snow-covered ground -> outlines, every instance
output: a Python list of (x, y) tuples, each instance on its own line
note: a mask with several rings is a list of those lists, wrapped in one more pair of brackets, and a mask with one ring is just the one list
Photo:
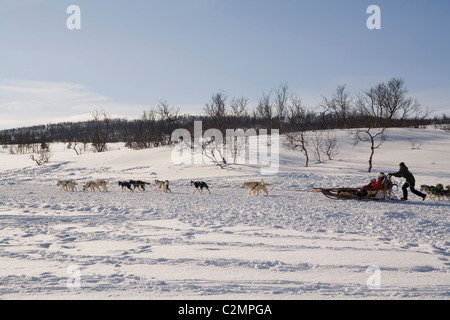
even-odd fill
[[(213, 165), (175, 165), (171, 160), (171, 149), (167, 147), (137, 151), (124, 148), (122, 144), (110, 145), (111, 151), (104, 153), (84, 152), (81, 156), (59, 144), (51, 145), (53, 156), (48, 164), (39, 167), (26, 155), (11, 155), (7, 149), (0, 149), (0, 298), (5, 299), (450, 299), (450, 201), (424, 201), (411, 194), (408, 202), (333, 201), (317, 193), (304, 192), (314, 187), (360, 187), (382, 170), (386, 173), (398, 171), (398, 162), (405, 162), (417, 179), (417, 189), (422, 184), (450, 184), (450, 135), (442, 130), (426, 129), (390, 129), (390, 140), (375, 152), (373, 173), (367, 173), (369, 145), (363, 144), (353, 147), (351, 139), (345, 131), (337, 131), (342, 152), (335, 159), (319, 164), (312, 160), (309, 168), (304, 168), (304, 159), (300, 152), (280, 149), (279, 170), (277, 175), (262, 178), (273, 185), (268, 196), (253, 197), (240, 187), (244, 180), (260, 180), (260, 167), (253, 165), (230, 165), (223, 169)], [(153, 184), (144, 191), (122, 191), (116, 181), (136, 179), (152, 182), (155, 178), (170, 180), (172, 193), (156, 193)], [(83, 192), (81, 186), (85, 181), (109, 178), (109, 192)], [(193, 194), (190, 179), (202, 179), (211, 186), (211, 194)], [(77, 192), (62, 192), (56, 185), (57, 180), (75, 179), (79, 183)], [(411, 137), (421, 147), (412, 150)], [(395, 189), (397, 196), (401, 197), (401, 189)]]

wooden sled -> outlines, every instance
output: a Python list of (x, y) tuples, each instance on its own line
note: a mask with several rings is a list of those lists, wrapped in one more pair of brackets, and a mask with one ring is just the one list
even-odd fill
[(363, 195), (360, 188), (313, 188), (313, 192), (320, 192), (328, 198), (335, 200), (372, 200), (376, 201), (385, 200), (393, 200), (391, 196), (390, 190), (378, 190), (380, 191), (367, 190), (367, 194)]

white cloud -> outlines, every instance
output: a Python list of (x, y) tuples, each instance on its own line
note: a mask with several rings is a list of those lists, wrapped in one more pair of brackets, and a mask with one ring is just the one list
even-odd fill
[(450, 94), (447, 89), (441, 88), (436, 89), (432, 89), (414, 92), (409, 95), (412, 97), (417, 98), (418, 101), (422, 106), (424, 110), (428, 108), (431, 113), (431, 117), (436, 116), (440, 117), (444, 113), (448, 116), (450, 112)]
[(103, 110), (120, 116), (121, 110), (128, 110), (139, 107), (134, 106), (122, 105), (105, 96), (92, 92), (84, 85), (75, 83), (65, 82), (26, 81), (8, 80), (0, 80), (0, 129), (45, 124), (52, 122), (88, 120), (92, 118), (89, 114), (94, 110)]

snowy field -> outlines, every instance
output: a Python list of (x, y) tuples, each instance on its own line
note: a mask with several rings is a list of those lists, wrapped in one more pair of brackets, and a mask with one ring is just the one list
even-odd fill
[[(418, 189), (423, 184), (450, 184), (450, 134), (441, 130), (429, 129), (390, 129), (390, 139), (375, 153), (373, 173), (367, 173), (369, 145), (363, 144), (353, 147), (351, 138), (343, 131), (337, 132), (342, 151), (335, 159), (319, 164), (312, 159), (309, 168), (304, 167), (304, 158), (300, 152), (280, 149), (280, 167), (277, 175), (262, 178), (272, 185), (269, 196), (251, 196), (239, 186), (246, 180), (260, 180), (260, 167), (247, 165), (230, 165), (223, 169), (213, 165), (174, 165), (171, 160), (171, 149), (167, 147), (137, 151), (125, 148), (120, 144), (112, 144), (106, 153), (83, 152), (80, 156), (62, 144), (50, 145), (53, 156), (48, 164), (37, 166), (27, 155), (11, 155), (8, 149), (0, 149), (0, 299), (339, 299), (450, 299), (450, 201), (423, 201), (411, 193), (407, 202), (333, 201), (318, 193), (303, 192), (314, 187), (361, 187), (379, 172), (397, 172), (399, 162), (404, 161), (416, 177)], [(158, 193), (152, 184), (145, 191), (122, 191), (116, 181), (135, 179), (153, 182), (155, 178), (170, 180), (172, 193)], [(84, 181), (106, 179), (111, 181), (108, 192), (83, 192)], [(190, 179), (202, 179), (211, 186), (211, 194), (193, 194)], [(63, 192), (56, 186), (57, 180), (75, 179), (78, 183), (78, 192)], [(413, 150), (410, 140), (413, 136), (418, 143)], [(400, 199), (402, 189), (393, 189)]]

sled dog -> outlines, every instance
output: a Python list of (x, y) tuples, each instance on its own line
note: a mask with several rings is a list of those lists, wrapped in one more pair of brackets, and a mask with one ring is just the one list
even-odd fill
[(445, 200), (445, 198), (450, 198), (450, 185), (447, 185), (444, 190), (444, 188), (443, 184), (437, 184), (435, 188), (436, 188), (437, 198), (438, 196), (438, 201), (442, 200), (440, 199)]
[(263, 191), (268, 195), (269, 194), (267, 189), (266, 186), (271, 186), (274, 184), (268, 184), (263, 181), (263, 179), (261, 179), (261, 183), (259, 183), (252, 189), (254, 193), (256, 192), (259, 197), (260, 192)]
[(157, 192), (162, 191), (168, 193), (166, 192), (171, 192), (171, 191), (169, 187), (169, 182), (168, 180), (162, 181), (155, 179), (155, 183), (154, 181), (155, 186), (157, 186)]
[(124, 188), (130, 189), (128, 190), (133, 191), (135, 191), (131, 188), (131, 184), (129, 182), (125, 181), (120, 181), (119, 180), (118, 185), (121, 186), (123, 192)]
[(421, 185), (420, 189), (424, 192), (428, 194), (431, 200), (436, 200), (436, 198), (439, 202), (440, 200), (446, 198), (444, 197), (450, 198), (450, 185), (446, 186), (445, 190), (442, 184), (438, 184), (435, 186), (425, 185)]
[(435, 194), (437, 197), (439, 202), (440, 200), (441, 202), (441, 197), (443, 198), (445, 197), (444, 192), (445, 191), (443, 185), (441, 184), (437, 184), (435, 187)]
[(66, 190), (67, 184), (71, 181), (61, 181), (61, 180), (57, 182), (57, 186), (59, 186), (61, 191), (68, 191)]
[(444, 189), (445, 195), (444, 193), (445, 197), (447, 197), (449, 200), (450, 198), (450, 185), (447, 185), (445, 191)]
[(435, 187), (428, 185), (423, 185), (425, 184), (421, 185), (420, 190), (428, 194), (430, 199), (431, 200), (435, 200)]
[(258, 184), (258, 182), (244, 182), (241, 186), (241, 188), (246, 188), (250, 189), (249, 191), (249, 195), (253, 193), (254, 191), (253, 192), (254, 186), (255, 188)]
[(56, 185), (61, 187), (61, 191), (69, 191), (69, 190), (73, 192), (77, 190), (76, 185), (78, 185), (75, 180), (68, 180), (64, 181), (58, 181)]
[(261, 191), (264, 191), (266, 194), (267, 195), (269, 194), (267, 189), (266, 186), (271, 186), (274, 184), (266, 184), (261, 178), (261, 182), (244, 182), (241, 187), (242, 188), (250, 188), (249, 195), (253, 194), (259, 196)]
[(130, 180), (129, 183), (130, 184), (133, 186), (133, 190), (135, 190), (137, 187), (138, 191), (140, 189), (143, 191), (145, 191), (145, 185), (149, 185), (151, 184), (140, 180), (134, 181), (136, 180)]
[(191, 186), (194, 186), (195, 188), (194, 193), (197, 191), (202, 194), (204, 189), (208, 190), (209, 194), (211, 193), (209, 187), (205, 182), (201, 181), (195, 181), (191, 180)]
[(100, 180), (99, 182), (98, 180), (99, 186), (100, 187), (104, 190), (102, 191), (108, 191), (107, 188), (108, 183), (109, 185), (109, 180)]
[(68, 189), (70, 189), (70, 191), (75, 192), (73, 191), (77, 191), (77, 189), (76, 185), (78, 185), (78, 183), (74, 180), (72, 181), (70, 181), (67, 186)]
[[(83, 185), (83, 190), (86, 191), (89, 189), (90, 191), (94, 191), (97, 189), (100, 193), (103, 189), (103, 191), (108, 191), (107, 188), (108, 183), (109, 185), (109, 180), (100, 180), (98, 181), (90, 181), (86, 182), (84, 186)], [(102, 190), (100, 188), (101, 186)]]
[(95, 191), (96, 187), (100, 192), (100, 189), (98, 189), (98, 186), (96, 182), (92, 181), (89, 181), (85, 183), (83, 187), (83, 191), (89, 191), (87, 190), (94, 191)]

